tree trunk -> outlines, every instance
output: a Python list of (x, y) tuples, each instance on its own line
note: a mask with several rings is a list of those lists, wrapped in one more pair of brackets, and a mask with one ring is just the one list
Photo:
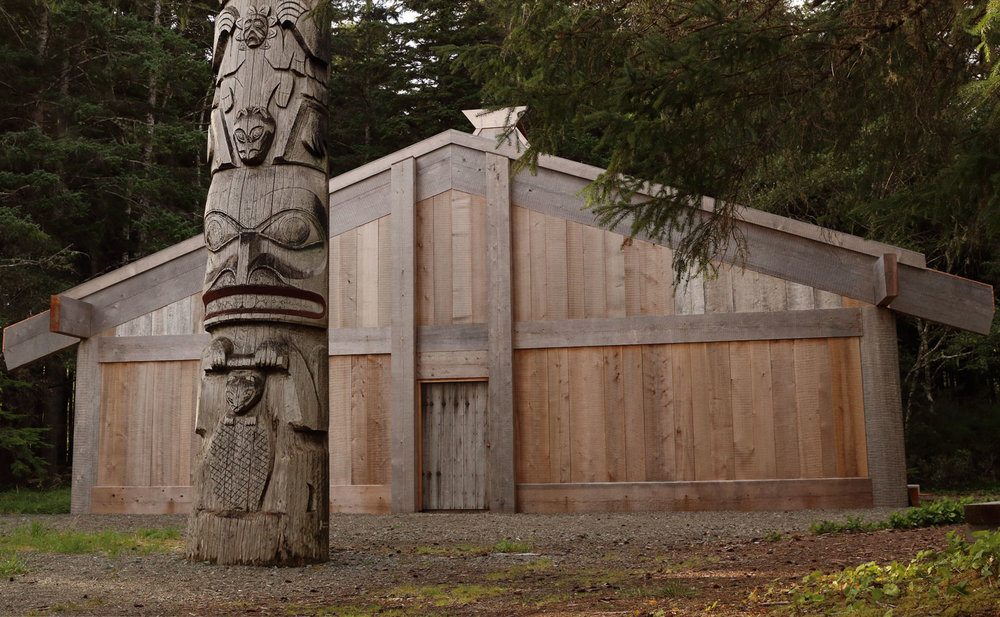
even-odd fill
[(313, 0), (229, 0), (216, 20), (214, 55), (216, 93), (210, 122), (209, 145), (212, 179), (206, 206), (205, 231), (208, 259), (204, 291), (205, 325), (212, 339), (202, 358), (203, 378), (195, 430), (200, 437), (194, 476), (194, 499), (187, 552), (190, 559), (225, 564), (299, 565), (328, 559), (328, 390), (327, 381), (328, 195), (325, 138), (329, 53), (327, 31), (309, 16)]

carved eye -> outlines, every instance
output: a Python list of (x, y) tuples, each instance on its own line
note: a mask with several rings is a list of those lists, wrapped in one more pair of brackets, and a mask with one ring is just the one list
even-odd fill
[(285, 210), (274, 215), (269, 222), (261, 231), (261, 235), (276, 243), (292, 249), (301, 249), (315, 244), (322, 241), (322, 237), (319, 226), (313, 217), (304, 212), (293, 210)]
[(264, 128), (259, 126), (252, 129), (250, 133), (250, 140), (253, 142), (259, 141), (263, 135), (264, 131)]
[(240, 143), (245, 143), (247, 138), (246, 134), (243, 129), (236, 129), (234, 132), (234, 136), (236, 140)]
[(207, 247), (211, 252), (216, 252), (233, 240), (239, 236), (239, 229), (235, 221), (229, 217), (219, 212), (209, 212), (205, 218), (205, 238)]

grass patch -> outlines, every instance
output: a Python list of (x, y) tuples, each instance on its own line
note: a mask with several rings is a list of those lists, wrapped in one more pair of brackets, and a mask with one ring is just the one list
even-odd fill
[(59, 487), (50, 489), (39, 489), (25, 488), (0, 491), (0, 514), (65, 514), (70, 512), (70, 487)]
[(517, 541), (505, 538), (496, 543), (492, 546), (492, 552), (499, 553), (526, 553), (531, 552), (533, 548), (531, 544), (525, 542)]
[(970, 614), (972, 609), (995, 606), (1000, 602), (1000, 591), (995, 584), (1000, 572), (1000, 533), (981, 533), (972, 545), (956, 534), (948, 535), (948, 547), (941, 551), (924, 551), (907, 564), (894, 562), (885, 566), (871, 562), (833, 574), (814, 573), (804, 578), (802, 583), (785, 590), (770, 590), (763, 595), (751, 594), (751, 602), (785, 601), (789, 604), (776, 612), (782, 615), (804, 615), (849, 613), (863, 617), (883, 617), (891, 604), (893, 617), (913, 617), (931, 614), (950, 615)]
[(494, 598), (510, 593), (510, 589), (505, 587), (473, 584), (455, 585), (443, 585), (412, 586), (408, 585), (397, 588), (388, 593), (392, 596), (402, 598), (411, 598), (431, 603), (439, 607), (445, 607), (469, 604), (485, 599)]
[(112, 530), (105, 530), (94, 533), (69, 530), (59, 531), (34, 520), (29, 524), (21, 525), (10, 530), (0, 533), (0, 553), (22, 553), (28, 551), (63, 554), (102, 553), (111, 558), (126, 552), (132, 552), (141, 555), (178, 549), (180, 543), (181, 533), (179, 529), (139, 529), (129, 535)]
[(885, 529), (907, 529), (963, 523), (965, 521), (964, 510), (965, 506), (973, 501), (971, 497), (954, 500), (946, 498), (924, 503), (920, 507), (891, 513), (887, 520), (869, 522), (860, 517), (847, 517), (846, 522), (829, 521), (815, 522), (811, 525), (811, 530), (814, 534), (864, 532)]
[(21, 556), (16, 553), (6, 553), (0, 552), (0, 577), (11, 577), (24, 574), (29, 571), (27, 565)]

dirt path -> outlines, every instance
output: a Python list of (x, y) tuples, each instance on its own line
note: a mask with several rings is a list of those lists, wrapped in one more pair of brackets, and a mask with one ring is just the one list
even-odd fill
[[(324, 565), (302, 568), (219, 567), (185, 562), (180, 551), (142, 556), (24, 554), (30, 572), (0, 581), (0, 615), (372, 615), (696, 615), (766, 615), (766, 608), (745, 604), (752, 589), (793, 582), (815, 570), (833, 571), (868, 561), (907, 560), (923, 549), (945, 546), (947, 528), (817, 536), (807, 532), (811, 521), (844, 519), (848, 514), (874, 520), (885, 518), (886, 510), (781, 513), (667, 513), (540, 516), (480, 514), (338, 515), (331, 519), (331, 561)], [(59, 528), (132, 530), (141, 527), (184, 527), (182, 516), (65, 516), (0, 516), (0, 533), (34, 519)]]

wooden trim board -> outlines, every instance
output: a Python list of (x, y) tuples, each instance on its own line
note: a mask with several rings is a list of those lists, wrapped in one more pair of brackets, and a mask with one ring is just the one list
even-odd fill
[(832, 479), (740, 480), (733, 481), (584, 483), (517, 484), (519, 511), (527, 513), (561, 513), (639, 511), (695, 511), (728, 510), (753, 511), (843, 508), (864, 508), (872, 506), (872, 482), (867, 478)]
[(65, 295), (51, 295), (50, 300), (50, 321), (49, 328), (51, 332), (82, 338), (89, 338), (92, 334), (91, 326), (93, 311), (93, 304), (71, 298)]

